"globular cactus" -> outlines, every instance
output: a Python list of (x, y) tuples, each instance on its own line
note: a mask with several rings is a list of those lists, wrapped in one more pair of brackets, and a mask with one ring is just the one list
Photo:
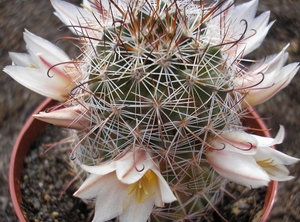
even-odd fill
[[(57, 14), (77, 36), (82, 54), (72, 61), (55, 47), (28, 32), (24, 34), (30, 53), (25, 62), (20, 60), (25, 55), (11, 54), (15, 66), (6, 67), (5, 71), (24, 85), (23, 77), (18, 77), (20, 66), (28, 65), (23, 69), (32, 74), (45, 72), (49, 78), (56, 77), (51, 83), (45, 82), (47, 93), (36, 83), (30, 83), (25, 85), (40, 93), (62, 101), (65, 108), (35, 115), (37, 119), (74, 129), (73, 137), (76, 141), (71, 154), (71, 159), (76, 161), (84, 171), (89, 173), (85, 181), (74, 195), (86, 199), (96, 199), (94, 221), (104, 221), (117, 218), (121, 221), (185, 221), (201, 220), (209, 208), (215, 209), (215, 204), (221, 200), (226, 178), (249, 187), (266, 186), (270, 180), (291, 180), (286, 166), (299, 160), (274, 150), (270, 147), (283, 141), (284, 131), (282, 126), (275, 138), (266, 138), (246, 133), (247, 128), (242, 125), (241, 119), (248, 114), (247, 107), (266, 101), (289, 83), (298, 70), (298, 62), (282, 67), (288, 58), (284, 48), (278, 55), (271, 56), (248, 67), (243, 63), (245, 55), (260, 46), (272, 23), (268, 24), (269, 12), (254, 18), (258, 1), (254, 0), (237, 7), (230, 1), (218, 1), (210, 5), (188, 0), (147, 0), (121, 1), (105, 0), (84, 1), (83, 9), (59, 0), (51, 0)], [(49, 45), (49, 57), (45, 56), (47, 50), (39, 46)], [(61, 83), (54, 88), (55, 81)]]
[[(81, 97), (80, 104), (88, 104), (89, 114), (93, 120), (91, 135), (86, 138), (88, 145), (84, 144), (84, 148), (94, 155), (92, 162), (97, 164), (117, 158), (122, 152), (130, 147), (142, 147), (159, 163), (159, 167), (162, 174), (179, 200), (163, 210), (156, 211), (155, 216), (160, 221), (165, 217), (175, 220), (179, 220), (197, 218), (206, 211), (206, 207), (218, 201), (222, 180), (211, 168), (204, 156), (204, 152), (207, 145), (206, 139), (212, 134), (219, 134), (231, 127), (240, 127), (240, 93), (235, 91), (233, 87), (236, 73), (229, 71), (230, 67), (222, 56), (222, 45), (217, 45), (208, 41), (202, 36), (206, 31), (204, 17), (214, 9), (195, 13), (187, 14), (187, 3), (180, 5), (176, 2), (160, 1), (150, 2), (133, 1), (126, 11), (122, 11), (122, 15), (115, 18), (113, 24), (104, 26), (102, 35), (87, 56), (90, 62), (88, 69), (84, 63), (84, 70), (87, 80), (85, 84), (80, 86), (86, 95)], [(89, 161), (82, 163), (90, 165)]]

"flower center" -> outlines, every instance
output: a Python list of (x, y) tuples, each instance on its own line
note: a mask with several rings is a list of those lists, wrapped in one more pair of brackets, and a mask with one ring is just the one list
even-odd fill
[(276, 168), (277, 166), (277, 165), (272, 163), (275, 161), (271, 158), (269, 158), (267, 159), (259, 161), (256, 161), (258, 165), (259, 165), (263, 168)]
[(156, 175), (152, 170), (148, 170), (143, 176), (140, 180), (130, 186), (128, 195), (134, 193), (135, 197), (135, 201), (139, 203), (143, 203), (147, 201), (152, 197), (154, 196), (155, 192), (155, 188), (157, 184), (158, 180)]

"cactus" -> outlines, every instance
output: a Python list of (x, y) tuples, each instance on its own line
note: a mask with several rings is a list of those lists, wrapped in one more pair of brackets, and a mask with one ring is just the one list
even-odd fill
[[(50, 65), (43, 60), (32, 68), (48, 64), (48, 75), (57, 70), (59, 75), (73, 76), (68, 85), (75, 85), (63, 104), (66, 108), (34, 116), (39, 119), (76, 130), (73, 135), (76, 140), (71, 156), (84, 170), (90, 173), (85, 181), (75, 194), (82, 198), (96, 198), (95, 221), (102, 221), (119, 217), (120, 221), (144, 221), (149, 217), (149, 221), (192, 221), (202, 217), (222, 199), (222, 191), (227, 181), (224, 177), (247, 186), (256, 187), (266, 185), (271, 180), (286, 180), (290, 178), (284, 165), (293, 163), (299, 160), (271, 150), (270, 146), (282, 142), (284, 133), (282, 127), (275, 139), (259, 137), (248, 133), (240, 121), (253, 101), (257, 104), (269, 98), (286, 85), (296, 73), (299, 68), (297, 62), (282, 68), (286, 58), (285, 49), (277, 55), (250, 67), (243, 65), (243, 56), (259, 46), (271, 25), (267, 23), (269, 14), (265, 13), (258, 17), (238, 18), (237, 11), (247, 9), (255, 11), (258, 2), (254, 0), (235, 9), (232, 1), (219, 1), (209, 6), (191, 1), (162, 0), (128, 1), (84, 1), (84, 10), (59, 0), (53, 0), (52, 3), (57, 11), (57, 15), (77, 34), (81, 45), (82, 54), (73, 61), (61, 60), (59, 64)], [(245, 160), (245, 169), (249, 166), (253, 179), (245, 179), (245, 173), (234, 168), (241, 163), (226, 160), (237, 156), (237, 160)], [(105, 192), (119, 192), (120, 198), (116, 194), (110, 193), (116, 199), (103, 203)], [(251, 95), (258, 91), (264, 95), (260, 102)], [(74, 12), (69, 14), (62, 10), (66, 5)], [(138, 216), (132, 214), (133, 209), (142, 209)], [(14, 72), (12, 67), (5, 69), (9, 74)], [(285, 72), (284, 77), (276, 78), (280, 72)], [(224, 157), (224, 161), (215, 161)]]
[[(170, 4), (164, 1), (157, 1), (155, 6), (149, 2), (141, 3), (135, 0), (122, 16), (116, 18), (114, 23), (103, 28), (103, 34), (88, 56), (91, 61), (88, 68), (84, 65), (87, 80), (78, 96), (82, 99), (81, 104), (89, 104), (89, 113), (96, 121), (93, 125), (91, 135), (83, 143), (83, 148), (96, 155), (92, 164), (115, 159), (125, 150), (132, 146), (144, 147), (158, 163), (161, 173), (167, 181), (176, 196), (180, 201), (169, 205), (166, 209), (153, 213), (159, 222), (166, 217), (172, 220), (194, 219), (200, 216), (207, 210), (207, 206), (215, 204), (221, 196), (219, 192), (222, 185), (222, 179), (212, 171), (203, 154), (206, 146), (206, 138), (211, 134), (218, 134), (230, 127), (240, 126), (239, 113), (240, 107), (239, 102), (240, 94), (232, 90), (234, 76), (228, 70), (226, 60), (222, 58), (220, 46), (202, 40), (201, 33), (205, 32), (205, 26), (202, 21), (205, 14), (210, 12), (203, 11), (203, 15), (185, 15), (186, 10), (182, 10), (176, 2)], [(91, 165), (90, 161), (84, 160), (84, 164)]]

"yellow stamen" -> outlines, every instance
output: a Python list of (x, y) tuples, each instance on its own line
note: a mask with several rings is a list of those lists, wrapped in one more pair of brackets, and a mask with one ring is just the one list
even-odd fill
[(37, 67), (32, 64), (31, 64), (27, 67), (31, 68), (35, 68)]
[(130, 186), (128, 194), (129, 195), (133, 193), (134, 193), (136, 202), (141, 203), (148, 201), (151, 197), (153, 197), (155, 193), (155, 189), (157, 185), (157, 180), (158, 180), (156, 175), (152, 170), (148, 170), (143, 176), (140, 180)]
[(93, 12), (91, 9), (83, 4), (80, 4), (80, 6), (92, 14)]
[(264, 160), (258, 161), (257, 160), (257, 164), (261, 166), (263, 168), (275, 168), (278, 166), (275, 164), (271, 164), (275, 161), (271, 158), (269, 158)]

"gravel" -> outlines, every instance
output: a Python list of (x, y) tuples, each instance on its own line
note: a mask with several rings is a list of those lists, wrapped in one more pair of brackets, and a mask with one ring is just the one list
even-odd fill
[[(91, 221), (91, 217), (93, 212), (92, 207), (86, 204), (78, 198), (72, 196), (80, 184), (76, 181), (73, 181), (77, 174), (76, 170), (72, 166), (72, 161), (69, 160), (70, 148), (70, 144), (64, 143), (53, 146), (56, 142), (58, 142), (66, 136), (66, 131), (54, 126), (48, 126), (45, 130), (41, 132), (38, 138), (31, 148), (25, 159), (24, 167), (24, 171), (21, 177), (22, 206), (28, 221), (36, 222), (41, 221), (45, 222), (56, 221), (62, 222)], [(44, 151), (50, 147), (52, 147), (46, 152)]]

